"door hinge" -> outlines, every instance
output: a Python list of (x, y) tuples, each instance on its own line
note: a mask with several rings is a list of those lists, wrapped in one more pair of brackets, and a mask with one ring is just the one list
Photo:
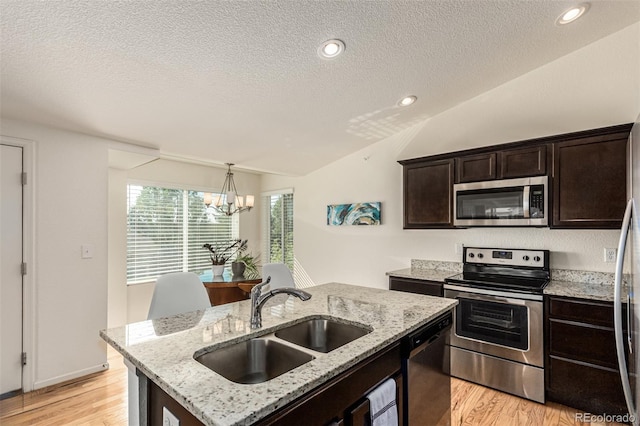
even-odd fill
[(22, 172), (21, 177), (21, 182), (23, 186), (26, 185), (27, 185), (27, 174), (26, 172)]
[(22, 262), (21, 265), (21, 275), (23, 276), (27, 275), (27, 264), (24, 262)]
[(22, 361), (22, 365), (25, 366), (27, 363), (27, 353), (25, 352), (23, 352), (21, 357)]

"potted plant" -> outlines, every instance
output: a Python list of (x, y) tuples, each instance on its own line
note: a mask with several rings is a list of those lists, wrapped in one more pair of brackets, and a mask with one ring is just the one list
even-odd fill
[(248, 240), (236, 239), (229, 242), (214, 245), (209, 243), (204, 244), (202, 248), (206, 248), (209, 252), (210, 259), (212, 263), (213, 276), (218, 276), (223, 274), (225, 264), (236, 254), (246, 249)]
[[(232, 269), (234, 276), (243, 277), (249, 279), (254, 279), (259, 278), (260, 274), (259, 255), (255, 256), (251, 253), (245, 254), (240, 252), (232, 264)], [(243, 265), (236, 267), (236, 264)], [(240, 272), (236, 273), (236, 270)]]

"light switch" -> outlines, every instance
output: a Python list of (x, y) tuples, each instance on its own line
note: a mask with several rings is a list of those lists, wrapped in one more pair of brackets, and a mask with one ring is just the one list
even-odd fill
[(81, 258), (86, 259), (88, 259), (93, 258), (94, 252), (94, 246), (90, 244), (83, 244), (81, 247)]

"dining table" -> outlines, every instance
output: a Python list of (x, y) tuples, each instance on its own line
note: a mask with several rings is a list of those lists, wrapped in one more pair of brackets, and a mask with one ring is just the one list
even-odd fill
[(207, 291), (212, 306), (216, 306), (248, 299), (250, 298), (251, 289), (263, 280), (259, 277), (246, 278), (244, 275), (240, 276), (234, 275), (230, 272), (225, 270), (224, 275), (215, 275), (209, 270), (199, 275), (200, 278)]

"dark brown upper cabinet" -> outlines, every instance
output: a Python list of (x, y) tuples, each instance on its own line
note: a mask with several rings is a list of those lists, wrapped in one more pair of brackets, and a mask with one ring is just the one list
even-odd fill
[(627, 192), (627, 175), (628, 131), (559, 142), (553, 144), (553, 205), (552, 228), (595, 228), (599, 229), (620, 228), (625, 208)]
[(454, 175), (454, 159), (427, 161), (404, 165), (403, 169), (404, 229), (429, 228), (449, 228), (453, 226), (452, 209), (452, 195)]
[(628, 165), (628, 139), (632, 123), (479, 148), (399, 161), (403, 165), (404, 229), (453, 228), (453, 183), (457, 183), (548, 175), (551, 194), (548, 201), (550, 206), (550, 228), (599, 229), (620, 228), (626, 202)]
[(456, 183), (461, 183), (500, 179), (505, 179), (546, 175), (547, 153), (546, 145), (537, 145), (520, 148), (497, 151), (474, 155), (463, 156), (456, 158)]
[(472, 182), (496, 179), (496, 160), (497, 156), (495, 152), (485, 154), (466, 156), (456, 158), (456, 183), (461, 183)]
[(546, 145), (540, 145), (536, 146), (499, 151), (498, 156), (499, 171), (498, 175), (499, 179), (505, 179), (525, 177), (545, 175), (546, 173), (547, 152)]

